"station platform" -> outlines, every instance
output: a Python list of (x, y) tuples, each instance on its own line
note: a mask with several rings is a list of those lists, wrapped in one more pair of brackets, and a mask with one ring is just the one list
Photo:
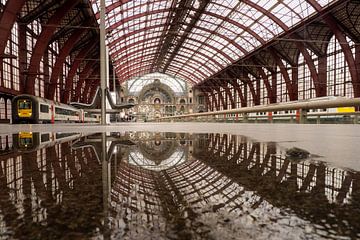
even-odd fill
[(357, 142), (360, 138), (360, 125), (310, 124), (297, 125), (295, 124), (247, 124), (225, 123), (208, 123), (190, 122), (188, 123), (120, 123), (103, 126), (94, 124), (61, 124), (47, 125), (43, 124), (35, 125), (20, 125), (0, 124), (0, 134), (11, 133), (16, 133), (24, 131), (39, 132), (82, 132), (86, 133), (107, 132), (140, 132), (138, 131), (161, 132), (194, 133), (216, 133), (242, 135), (254, 140), (264, 142), (273, 142), (285, 149), (296, 147), (307, 150), (315, 157), (319, 160), (329, 163), (338, 167), (348, 168), (356, 170), (360, 170), (360, 162), (357, 157), (360, 156), (360, 149)]

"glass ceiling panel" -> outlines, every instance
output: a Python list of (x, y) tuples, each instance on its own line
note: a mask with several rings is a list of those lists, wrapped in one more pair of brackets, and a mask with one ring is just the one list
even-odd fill
[[(189, 82), (204, 80), (214, 72), (218, 71), (243, 57), (245, 53), (241, 49), (245, 49), (247, 53), (266, 43), (311, 15), (316, 11), (306, 0), (285, 0), (281, 1), (275, 0), (209, 0), (203, 9), (199, 0), (193, 0), (191, 6), (181, 9), (171, 7), (180, 3), (173, 0), (121, 0), (106, 0), (106, 26), (108, 30), (108, 36), (107, 41), (114, 64), (121, 66), (116, 68), (124, 77), (119, 81), (126, 81), (128, 77), (132, 78), (134, 74), (147, 71), (149, 73), (158, 71), (176, 73), (186, 76)], [(92, 6), (95, 13), (99, 18), (99, 0), (91, 0)], [(338, 0), (317, 0), (317, 3), (325, 7)], [(180, 11), (184, 12), (183, 16), (180, 21), (176, 22), (175, 16), (181, 16)], [(198, 20), (191, 19), (196, 15), (200, 16)], [(171, 27), (175, 32), (169, 32)], [(136, 63), (135, 69), (131, 66)], [(165, 42), (168, 46), (162, 46)]]
[(155, 79), (159, 79), (161, 83), (162, 83), (170, 87), (175, 93), (176, 94), (183, 94), (187, 92), (186, 83), (182, 79), (173, 77), (166, 74), (158, 73), (152, 73), (144, 76), (132, 79), (128, 81), (128, 89), (129, 93), (135, 95), (139, 93), (143, 88), (145, 86), (152, 83)]

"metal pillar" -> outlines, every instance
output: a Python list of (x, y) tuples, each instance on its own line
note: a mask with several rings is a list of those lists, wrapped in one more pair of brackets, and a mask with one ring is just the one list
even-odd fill
[(102, 125), (106, 125), (106, 59), (105, 32), (105, 0), (100, 0), (100, 74), (101, 102), (101, 120), (100, 124)]
[(299, 121), (300, 124), (305, 124), (307, 121), (307, 111), (304, 109), (299, 109), (300, 116)]
[(103, 132), (102, 135), (102, 149), (101, 153), (102, 169), (102, 176), (103, 196), (103, 200), (104, 222), (104, 239), (110, 239), (110, 212), (109, 207), (110, 203), (111, 181), (111, 165), (110, 158), (108, 162), (107, 144), (106, 133), (107, 132)]

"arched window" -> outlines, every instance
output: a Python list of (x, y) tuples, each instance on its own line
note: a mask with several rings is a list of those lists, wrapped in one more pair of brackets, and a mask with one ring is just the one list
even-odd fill
[(11, 101), (9, 98), (7, 101), (7, 114), (6, 119), (11, 120), (11, 112), (12, 110)]
[(0, 98), (0, 119), (6, 119), (5, 112), (6, 105), (5, 104), (5, 100), (2, 98)]
[[(334, 35), (330, 40), (327, 50), (327, 95), (332, 96), (343, 96), (352, 97), (354, 96), (350, 73), (347, 61), (346, 62), (345, 56), (339, 43)], [(354, 55), (354, 44), (348, 37), (347, 39)]]
[(162, 101), (158, 98), (155, 98), (154, 100), (154, 104), (160, 104), (161, 102)]
[[(298, 59), (298, 98), (299, 100), (308, 99), (316, 97), (315, 85), (314, 84), (309, 67), (308, 67), (302, 54), (300, 52)], [(310, 55), (312, 58), (316, 67), (318, 66), (318, 59), (316, 55), (311, 51), (309, 51)]]

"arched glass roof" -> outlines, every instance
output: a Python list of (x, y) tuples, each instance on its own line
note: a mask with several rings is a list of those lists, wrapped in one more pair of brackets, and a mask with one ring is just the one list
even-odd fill
[(158, 73), (151, 73), (140, 77), (136, 77), (128, 81), (128, 88), (129, 94), (133, 95), (137, 95), (142, 90), (144, 86), (148, 85), (154, 82), (155, 78), (156, 79), (160, 80), (160, 82), (168, 86), (173, 90), (175, 94), (182, 94), (186, 93), (186, 83), (182, 80), (178, 78), (173, 77), (166, 74)]
[[(244, 0), (137, 0), (106, 0), (106, 26), (108, 34), (107, 42), (118, 76), (122, 82), (138, 76), (154, 72), (161, 72), (185, 79), (192, 84), (196, 84), (206, 79), (260, 46), (275, 38), (315, 12), (315, 10), (309, 2), (314, 1), (323, 7), (337, 0), (335, 0)], [(99, 18), (99, 0), (92, 0), (93, 8)]]
[(174, 150), (174, 151), (170, 156), (159, 163), (156, 163), (155, 161), (144, 156), (144, 154), (140, 151), (138, 149), (130, 151), (129, 156), (129, 163), (133, 165), (141, 167), (145, 169), (156, 171), (162, 171), (181, 164), (182, 163), (183, 163), (187, 160), (187, 156), (185, 152), (184, 148), (179, 147)]

